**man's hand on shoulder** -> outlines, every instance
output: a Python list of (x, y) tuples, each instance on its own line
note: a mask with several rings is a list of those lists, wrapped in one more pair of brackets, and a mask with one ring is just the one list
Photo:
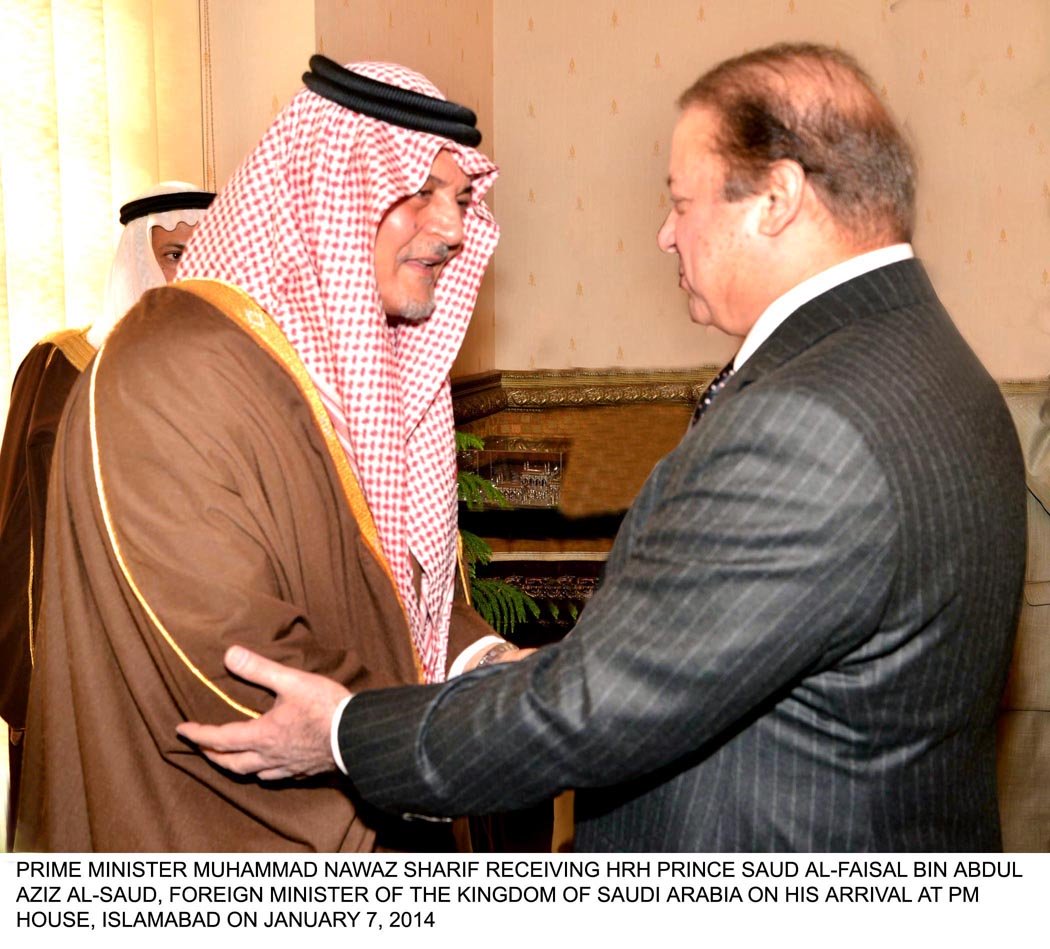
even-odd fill
[(225, 653), (225, 665), (238, 677), (266, 688), (275, 694), (274, 706), (258, 719), (216, 726), (185, 722), (176, 728), (180, 736), (194, 743), (215, 764), (239, 774), (256, 774), (263, 780), (304, 777), (336, 769), (330, 738), (333, 714), (340, 703), (351, 694), (347, 689), (331, 679), (276, 663), (239, 646), (233, 646)]

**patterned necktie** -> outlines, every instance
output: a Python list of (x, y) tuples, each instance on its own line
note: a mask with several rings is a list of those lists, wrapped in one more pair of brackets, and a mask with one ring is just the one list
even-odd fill
[(694, 411), (690, 424), (690, 428), (696, 425), (707, 410), (714, 399), (734, 373), (733, 359), (727, 364), (710, 383), (701, 396)]

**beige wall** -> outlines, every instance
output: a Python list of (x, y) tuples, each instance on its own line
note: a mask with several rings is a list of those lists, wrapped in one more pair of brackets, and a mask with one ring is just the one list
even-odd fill
[(276, 114), (302, 86), (301, 77), (315, 48), (314, 5), (303, 0), (200, 0), (206, 167), (210, 186), (221, 187), (266, 130)]
[[(204, 182), (199, 14), (195, 4), (154, 2), (152, 7), (154, 24), (155, 95), (158, 118), (157, 138), (158, 172), (155, 180), (185, 180), (201, 186)], [(152, 178), (145, 183), (144, 188), (155, 183)]]
[[(450, 98), (475, 110), (483, 137), (482, 150), (494, 155), (493, 120), (493, 0), (316, 0), (317, 49), (341, 63), (366, 60), (395, 61), (424, 74)], [(491, 266), (483, 283), (473, 319), (452, 375), (468, 375), (495, 367), (495, 273)], [(499, 184), (488, 200), (494, 210)]]
[(654, 235), (666, 211), (666, 159), (676, 95), (708, 65), (751, 47), (781, 40), (811, 39), (844, 46), (864, 62), (916, 144), (921, 170), (917, 249), (963, 333), (997, 378), (1038, 377), (1050, 370), (1050, 4), (1043, 0), (706, 0), (664, 0), (660, 5), (634, 0), (502, 0), (200, 0), (210, 22), (216, 170), (220, 184), (295, 90), (310, 52), (317, 48), (338, 61), (372, 58), (398, 61), (424, 72), (452, 97), (476, 108), (488, 151), (503, 169), (491, 199), (504, 233), (455, 375), (492, 368), (679, 367), (724, 361), (735, 345), (716, 332), (689, 324), (673, 260), (657, 252)]
[(931, 0), (906, 3), (872, 0), (670, 0), (664, 2), (533, 0), (495, 5), (494, 84), (497, 152), (503, 171), (498, 194), (503, 237), (496, 261), (496, 366), (507, 369), (627, 366), (673, 367), (722, 362), (733, 346), (716, 332), (691, 326), (677, 282), (675, 262), (656, 251), (655, 233), (664, 215), (667, 148), (677, 94), (709, 65), (745, 49), (781, 40), (808, 39), (841, 45), (861, 58), (914, 140), (922, 167), (916, 246), (959, 327), (998, 378), (1034, 377), (1050, 373), (1050, 4), (1043, 0)]

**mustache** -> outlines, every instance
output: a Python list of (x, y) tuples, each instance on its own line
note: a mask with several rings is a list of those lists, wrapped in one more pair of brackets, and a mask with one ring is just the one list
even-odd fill
[(398, 255), (398, 262), (402, 263), (411, 260), (418, 260), (433, 266), (444, 264), (453, 255), (451, 246), (439, 242), (426, 247), (420, 248), (410, 247)]

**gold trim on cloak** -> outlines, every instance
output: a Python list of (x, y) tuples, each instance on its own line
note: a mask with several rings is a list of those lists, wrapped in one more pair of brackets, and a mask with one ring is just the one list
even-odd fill
[[(97, 351), (86, 339), (87, 328), (60, 330), (47, 335), (41, 340), (40, 345), (49, 345), (56, 347), (48, 355), (44, 369), (45, 374), (50, 365), (56, 350), (61, 352), (70, 364), (79, 372), (83, 372)], [(35, 572), (35, 545), (31, 523), (30, 527), (27, 599), (28, 621), (27, 626), (31, 668), (35, 668), (35, 630), (33, 589)]]
[(34, 541), (32, 528), (30, 524), (29, 546), (28, 591), (27, 595), (28, 603), (28, 641), (30, 656), (31, 669), (35, 668), (35, 634), (34, 611), (33, 588), (35, 568), (35, 560)]
[[(275, 321), (243, 289), (219, 280), (193, 278), (178, 281), (175, 287), (192, 293), (209, 303), (238, 325), (243, 330), (289, 374), (307, 403), (327, 448), (352, 514), (367, 546), (386, 576), (409, 629), (411, 625), (392, 571), (386, 559), (372, 515), (319, 393), (302, 361)], [(426, 681), (421, 659), (410, 632), (409, 639), (415, 668), (420, 682)]]
[(458, 570), (460, 579), (468, 606), (473, 606), (470, 589), (469, 578), (465, 559), (464, 548), (462, 533), (457, 531), (456, 538), (456, 554)]
[(78, 372), (83, 372), (97, 351), (86, 338), (87, 328), (83, 329), (65, 329), (50, 334), (43, 339), (41, 343), (48, 343), (57, 347)]
[(105, 344), (100, 349), (91, 370), (89, 394), (91, 452), (95, 485), (108, 538), (116, 560), (124, 578), (140, 606), (146, 613), (150, 620), (179, 659), (202, 684), (235, 710), (250, 718), (259, 718), (261, 713), (240, 704), (205, 675), (189, 658), (177, 643), (146, 600), (129, 570), (116, 535), (102, 479), (97, 427), (96, 402), (96, 388), (97, 374), (104, 357)]

